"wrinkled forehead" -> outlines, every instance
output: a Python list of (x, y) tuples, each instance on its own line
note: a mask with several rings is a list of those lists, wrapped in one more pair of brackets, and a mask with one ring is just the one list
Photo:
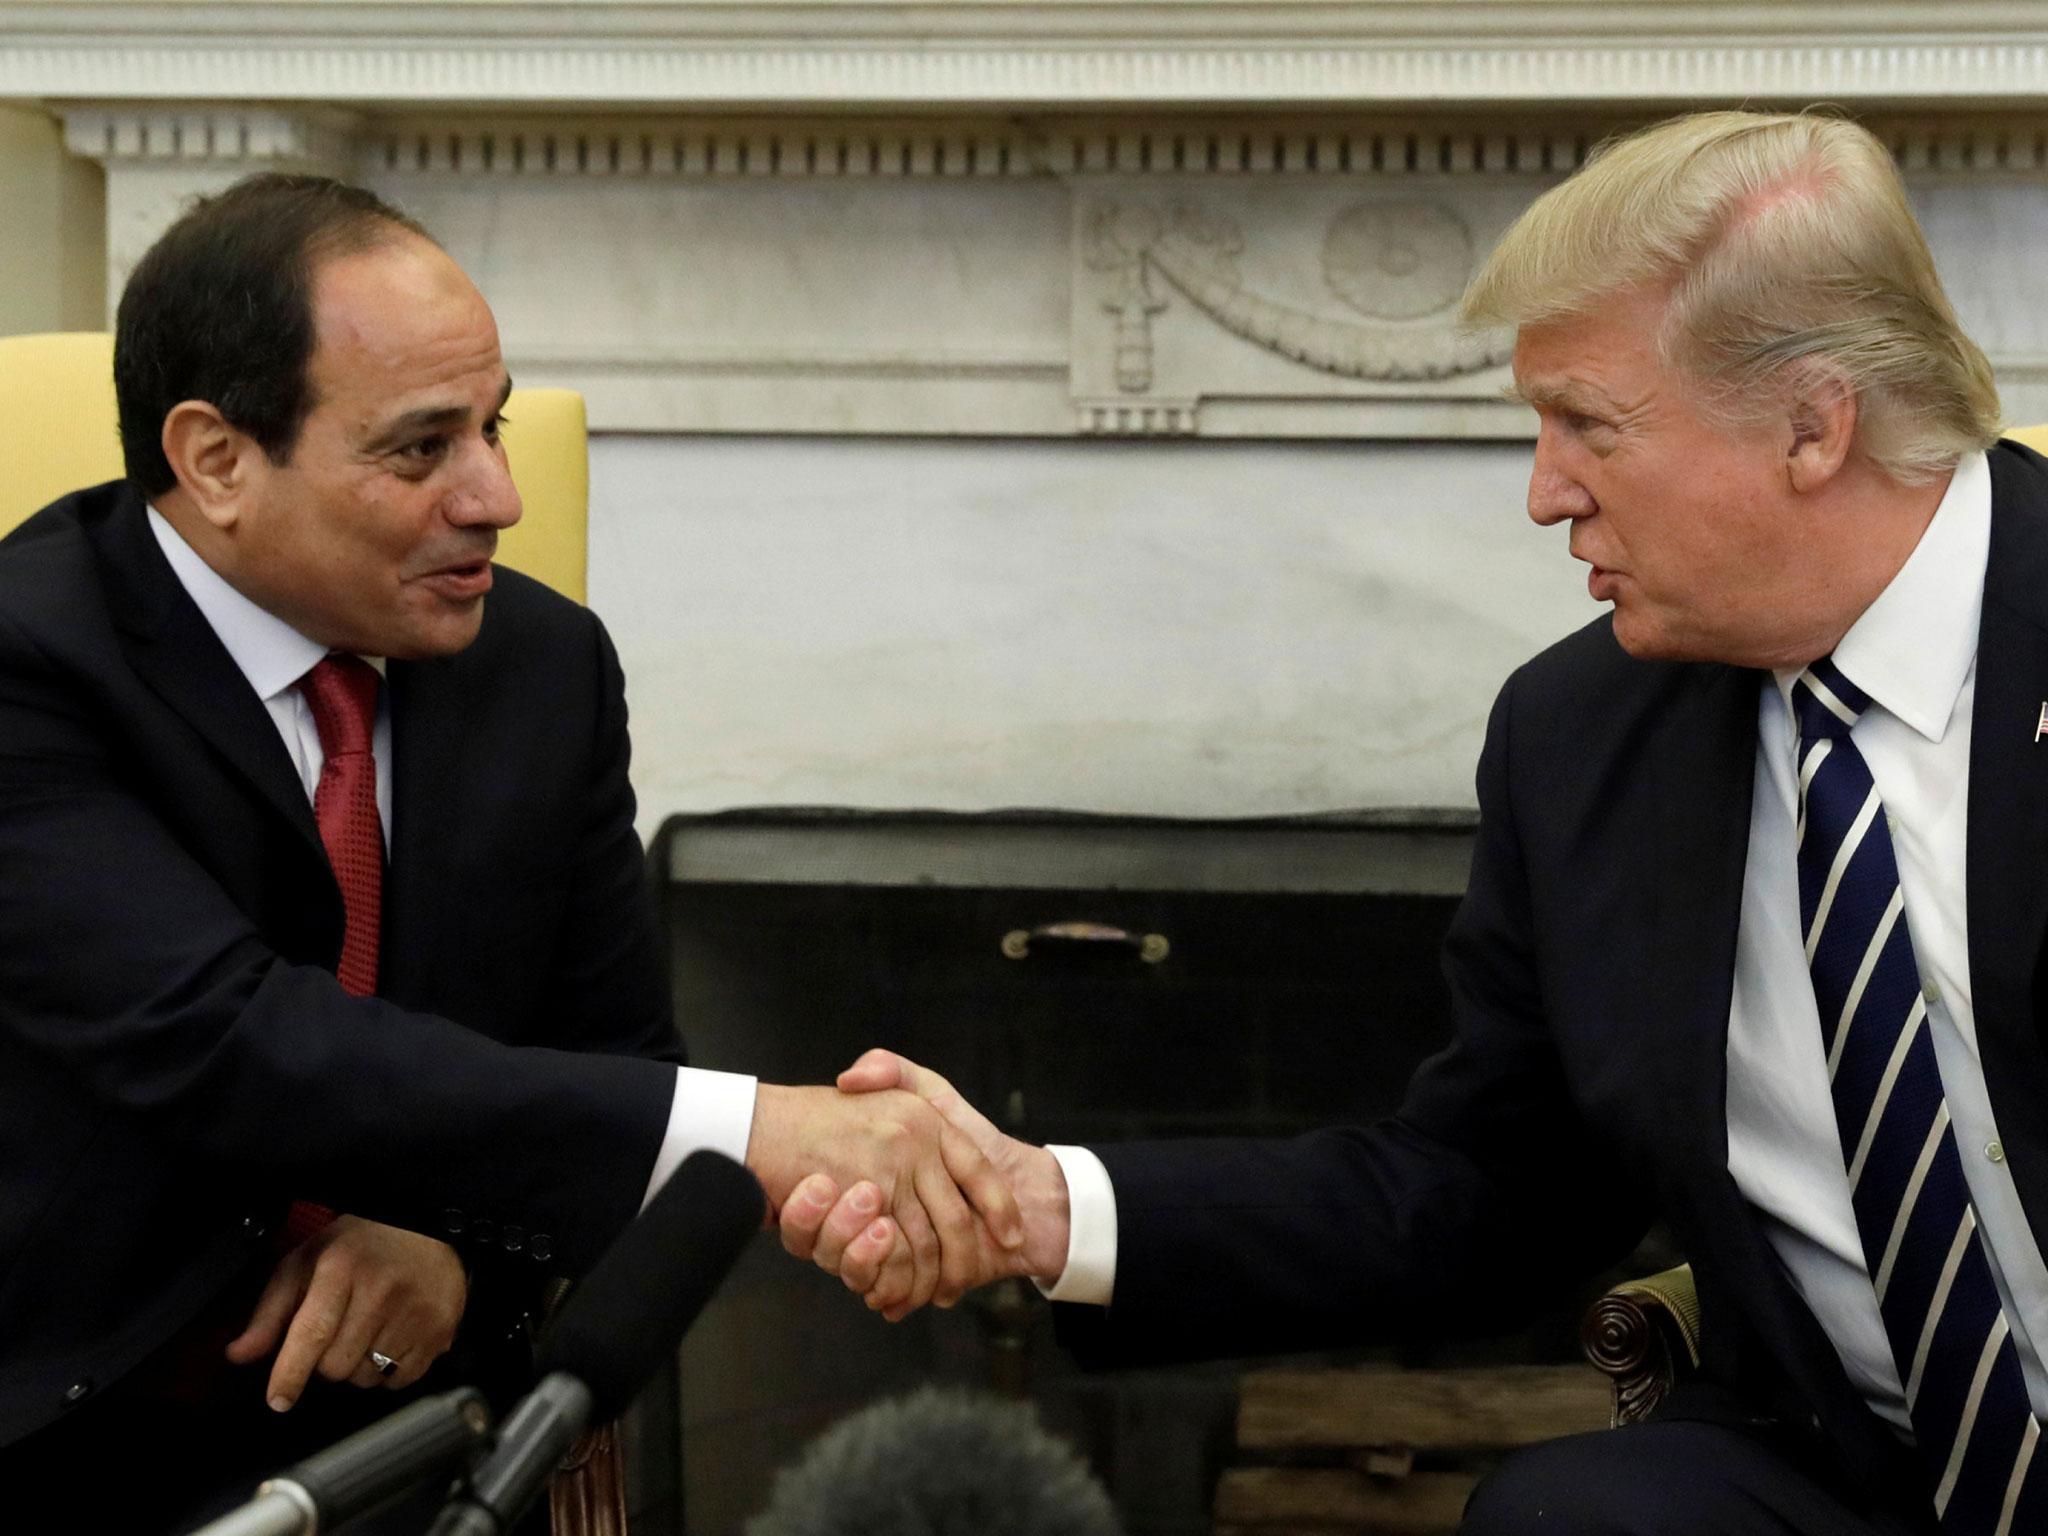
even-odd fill
[(1625, 294), (1612, 296), (1580, 312), (1528, 322), (1518, 328), (1512, 361), (1513, 395), (1532, 404), (1570, 406), (1591, 400), (1622, 401), (1674, 383), (1663, 349), (1663, 331), (1667, 310), (1662, 295)]
[(308, 374), (319, 402), (349, 403), (359, 410), (374, 406), (378, 415), (416, 408), (425, 396), (472, 398), (480, 406), (501, 395), (505, 374), (494, 317), (479, 291), (451, 258), (427, 241), (409, 235), (363, 250), (332, 256), (315, 267), (312, 290), (315, 343)]

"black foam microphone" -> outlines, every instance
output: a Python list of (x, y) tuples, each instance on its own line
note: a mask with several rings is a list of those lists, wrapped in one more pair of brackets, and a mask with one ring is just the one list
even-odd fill
[(301, 1536), (333, 1528), (410, 1490), (431, 1476), (447, 1472), (483, 1443), (491, 1420), (482, 1394), (467, 1387), (417, 1401), (265, 1481), (250, 1502), (203, 1527), (195, 1536)]
[(481, 1460), (433, 1525), (429, 1536), (499, 1536), (519, 1519), (585, 1426), (618, 1417), (673, 1351), (763, 1222), (766, 1195), (745, 1167), (717, 1153), (701, 1151), (690, 1156), (573, 1291), (541, 1343), (537, 1365), (542, 1378), (506, 1419), (491, 1451)]

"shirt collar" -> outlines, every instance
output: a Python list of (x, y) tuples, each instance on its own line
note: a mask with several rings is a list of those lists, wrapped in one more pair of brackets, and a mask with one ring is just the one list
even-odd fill
[[(1849, 629), (1831, 655), (1838, 668), (1877, 703), (1933, 743), (1942, 741), (1975, 658), (1990, 535), (1991, 479), (1987, 455), (1974, 451), (1961, 459), (1926, 531), (1899, 572)], [(1791, 685), (1802, 668), (1776, 670), (1779, 689), (1789, 703)]]
[[(292, 686), (328, 654), (328, 648), (308, 638), (234, 588), (202, 559), (152, 504), (147, 512), (150, 528), (179, 582), (258, 695), (266, 701)], [(365, 658), (382, 673), (382, 658)]]

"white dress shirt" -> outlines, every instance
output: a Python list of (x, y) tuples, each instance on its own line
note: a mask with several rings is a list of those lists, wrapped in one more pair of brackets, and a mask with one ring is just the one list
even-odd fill
[[(1892, 822), (1908, 929), (1927, 995), (1933, 1042), (1973, 1201), (2037, 1414), (2048, 1415), (2048, 1381), (2037, 1340), (2048, 1339), (2048, 1274), (2005, 1163), (1977, 1049), (1968, 965), (1965, 887), (1968, 770), (1976, 645), (1990, 530), (1990, 471), (1983, 453), (1962, 460), (1929, 527), (1904, 567), (1836, 647), (1833, 660), (1876, 702), (1853, 730)], [(1799, 922), (1793, 722), (1789, 671), (1762, 686), (1752, 812), (1727, 1044), (1729, 1166), (1792, 1283), (1826, 1330), (1853, 1381), (1876, 1412), (1902, 1429), (1910, 1422), (1856, 1227)], [(1073, 1222), (1067, 1269), (1049, 1293), (1056, 1299), (1106, 1304), (1112, 1299), (1116, 1259), (1115, 1197), (1102, 1162), (1081, 1148), (1054, 1148), (1068, 1180)]]
[[(1929, 527), (1906, 565), (1833, 650), (1833, 661), (1875, 701), (1852, 731), (1890, 819), (1909, 935), (1928, 1004), (1927, 1018), (1967, 1182), (2036, 1412), (2048, 1412), (2048, 1385), (2037, 1340), (2048, 1338), (2048, 1275), (2003, 1155), (1977, 1046), (1967, 948), (1966, 837), (1976, 649), (1990, 532), (1991, 476), (1983, 453), (1962, 460)], [(1788, 695), (1796, 672), (1785, 672), (1761, 689), (1755, 785), (1727, 1048), (1729, 1169), (1761, 1219), (1785, 1272), (1836, 1346), (1852, 1381), (1877, 1413), (1902, 1429), (1909, 1427), (1902, 1384), (1887, 1340), (1854, 1217), (1800, 929), (1796, 857), (1795, 726)]]
[[(153, 506), (148, 510), (149, 525), (174, 574), (265, 706), (311, 800), (325, 759), (310, 704), (295, 685), (328, 651), (243, 595), (211, 568)], [(757, 1080), (751, 1076), (679, 1067), (666, 1130), (643, 1196), (643, 1205), (691, 1152), (707, 1148), (744, 1162), (750, 1134)], [(392, 820), (391, 723), (387, 690), (380, 690), (372, 744), (380, 819), (388, 851)], [(363, 658), (383, 673), (383, 658)]]

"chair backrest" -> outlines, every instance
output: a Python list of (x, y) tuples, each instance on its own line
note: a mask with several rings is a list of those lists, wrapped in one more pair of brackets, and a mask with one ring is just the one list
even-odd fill
[[(77, 332), (0, 338), (0, 421), (7, 424), (6, 474), (0, 476), (0, 535), (41, 507), (70, 491), (118, 477), (122, 472), (112, 375), (112, 337), (106, 333)], [(506, 404), (504, 438), (511, 470), (525, 509), (521, 522), (501, 537), (502, 562), (544, 582), (580, 602), (586, 600), (588, 493), (587, 418), (580, 393), (557, 389), (516, 389)]]
[(2009, 429), (2004, 435), (2040, 453), (2048, 456), (2048, 424), (2030, 427)]

